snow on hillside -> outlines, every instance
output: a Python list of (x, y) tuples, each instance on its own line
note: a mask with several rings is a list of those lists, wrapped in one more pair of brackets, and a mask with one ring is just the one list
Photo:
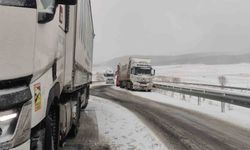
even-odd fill
[(200, 83), (214, 84), (218, 85), (219, 84), (218, 80), (218, 76), (222, 76), (222, 75), (226, 77), (228, 82), (226, 85), (239, 87), (250, 88), (250, 64), (247, 64), (243, 63), (241, 64), (219, 65), (214, 65), (194, 64), (178, 65), (160, 66), (156, 66), (154, 67), (156, 71), (156, 80), (158, 75), (159, 76), (164, 77), (164, 76), (172, 78), (174, 77), (179, 78), (181, 82), (185, 82)]

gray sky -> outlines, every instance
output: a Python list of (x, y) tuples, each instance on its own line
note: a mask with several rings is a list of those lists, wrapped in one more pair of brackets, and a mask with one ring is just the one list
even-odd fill
[(96, 35), (94, 49), (94, 61), (97, 63), (119, 56), (134, 54), (155, 55), (174, 55), (195, 52), (228, 52), (232, 53), (243, 52), (247, 52), (250, 48), (250, 8), (250, 0), (92, 0), (93, 14), (95, 31)]

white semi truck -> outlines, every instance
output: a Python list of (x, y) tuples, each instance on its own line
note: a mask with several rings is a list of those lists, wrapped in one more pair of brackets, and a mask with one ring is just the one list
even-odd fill
[(128, 57), (129, 58), (125, 58), (118, 64), (117, 69), (116, 75), (117, 77), (116, 85), (121, 87), (122, 88), (126, 88), (132, 90), (140, 90), (151, 91), (153, 86), (153, 82), (152, 81), (153, 77), (155, 74), (155, 70), (152, 68), (151, 63), (151, 59), (142, 58)]
[(115, 75), (114, 77), (114, 71), (110, 69), (107, 69), (104, 74), (106, 84), (114, 84), (114, 79)]
[(32, 149), (57, 150), (59, 146), (63, 143), (67, 135), (76, 136), (79, 125), (80, 110), (87, 106), (89, 95), (89, 89), (92, 79), (92, 66), (93, 44), (94, 33), (92, 20), (90, 0), (0, 0), (0, 105), (0, 149), (25, 150)]

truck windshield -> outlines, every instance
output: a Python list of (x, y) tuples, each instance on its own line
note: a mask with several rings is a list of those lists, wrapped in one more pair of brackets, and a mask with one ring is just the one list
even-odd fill
[(106, 77), (114, 77), (114, 74), (106, 74)]
[(145, 75), (151, 74), (151, 68), (145, 68), (135, 67), (135, 75), (142, 74), (147, 74)]
[(36, 0), (0, 0), (0, 5), (10, 6), (19, 7), (35, 8), (36, 8)]

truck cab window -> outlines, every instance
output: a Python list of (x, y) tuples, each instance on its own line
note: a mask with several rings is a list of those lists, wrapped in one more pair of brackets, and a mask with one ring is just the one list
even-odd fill
[(8, 6), (19, 7), (35, 8), (36, 8), (36, 0), (0, 0), (0, 5)]
[(41, 7), (39, 8), (39, 12), (50, 13), (48, 14), (53, 14), (55, 9), (55, 0), (40, 0), (41, 4)]
[(135, 69), (135, 73), (136, 75), (141, 74), (151, 74), (151, 68), (144, 68), (136, 67)]

